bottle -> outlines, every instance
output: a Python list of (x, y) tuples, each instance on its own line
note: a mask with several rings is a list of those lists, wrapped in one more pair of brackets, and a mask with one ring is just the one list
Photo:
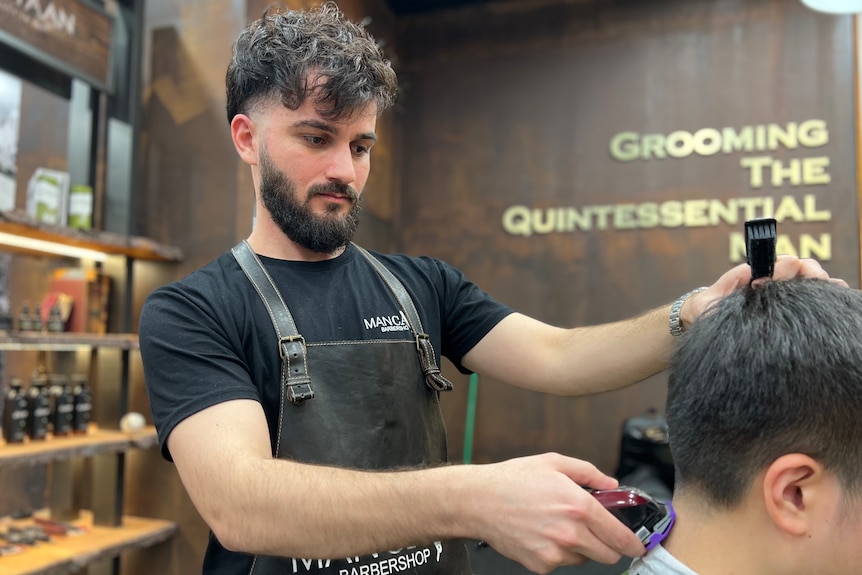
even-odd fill
[(51, 422), (54, 436), (62, 436), (69, 435), (72, 429), (74, 410), (74, 399), (71, 387), (66, 376), (61, 374), (51, 374), (48, 378), (50, 393), (53, 398), (53, 404)]
[(69, 195), (68, 218), (68, 224), (69, 228), (88, 229), (92, 228), (93, 194), (93, 187), (88, 185), (83, 185), (77, 184), (70, 187)]
[(32, 319), (31, 321), (32, 325), (31, 329), (34, 331), (41, 332), (43, 329), (43, 324), (41, 310), (41, 305), (37, 304), (32, 315)]
[(87, 433), (92, 411), (91, 395), (88, 386), (87, 380), (85, 376), (80, 374), (76, 374), (71, 377), (72, 385), (73, 406), (72, 431), (76, 434), (83, 434)]
[(27, 433), (28, 403), (24, 392), (22, 388), (22, 381), (18, 378), (13, 378), (10, 383), (10, 388), (5, 395), (3, 425), (3, 435), (7, 443), (22, 443)]
[(19, 311), (18, 320), (18, 331), (32, 331), (32, 320), (29, 306), (29, 302), (24, 301)]
[(45, 439), (47, 434), (50, 416), (50, 399), (48, 393), (46, 377), (40, 376), (34, 376), (31, 381), (31, 385), (27, 392), (28, 410), (27, 429), (27, 433), (32, 440), (38, 440)]
[(48, 317), (47, 326), (47, 331), (52, 332), (60, 332), (64, 331), (64, 323), (62, 317), (62, 313), (59, 304), (55, 304), (51, 306)]

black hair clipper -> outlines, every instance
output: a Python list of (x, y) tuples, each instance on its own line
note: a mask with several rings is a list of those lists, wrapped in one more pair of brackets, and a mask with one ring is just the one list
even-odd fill
[(746, 221), (744, 225), (746, 246), (747, 262), (751, 269), (751, 281), (764, 277), (772, 278), (776, 256), (776, 243), (777, 227), (775, 218), (759, 218)]

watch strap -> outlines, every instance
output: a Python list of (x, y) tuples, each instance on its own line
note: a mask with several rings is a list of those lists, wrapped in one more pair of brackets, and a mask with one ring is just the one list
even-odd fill
[(708, 287), (704, 286), (692, 290), (684, 294), (678, 298), (672, 303), (669, 316), (669, 330), (671, 335), (675, 337), (682, 335), (683, 331), (680, 319), (680, 313), (683, 306), (687, 299), (693, 295), (708, 289)]

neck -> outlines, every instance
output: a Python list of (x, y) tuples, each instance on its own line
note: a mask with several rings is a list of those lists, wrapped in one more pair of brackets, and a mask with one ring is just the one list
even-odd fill
[(344, 252), (344, 247), (338, 249), (332, 253), (319, 253), (291, 241), (270, 219), (262, 218), (257, 221), (248, 241), (254, 252), (265, 257), (293, 261), (322, 261), (336, 258)]
[(765, 515), (755, 501), (747, 501), (733, 510), (716, 509), (692, 498), (676, 495), (673, 502), (677, 518), (669, 536), (663, 543), (666, 550), (699, 575), (788, 575), (795, 572), (791, 566), (789, 571), (782, 559), (781, 546), (775, 544), (775, 527), (764, 519)]

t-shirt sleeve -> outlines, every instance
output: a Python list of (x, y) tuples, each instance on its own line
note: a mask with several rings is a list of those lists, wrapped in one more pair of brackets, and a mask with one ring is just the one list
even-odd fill
[(167, 460), (172, 460), (167, 445), (167, 439), (177, 424), (189, 416), (215, 404), (234, 399), (250, 399), (260, 401), (258, 390), (252, 382), (246, 365), (239, 350), (238, 335), (231, 332), (231, 322), (225, 322), (223, 308), (228, 307), (214, 305), (197, 290), (185, 285), (171, 284), (152, 292), (143, 305), (139, 326), (140, 346), (147, 391), (162, 453)]
[(467, 280), (463, 273), (454, 267), (440, 260), (435, 260), (442, 282), (441, 298), (442, 324), (442, 354), (446, 357), (463, 373), (472, 373), (460, 363), (465, 355), (504, 318), (515, 312), (511, 308), (497, 301), (471, 281)]

